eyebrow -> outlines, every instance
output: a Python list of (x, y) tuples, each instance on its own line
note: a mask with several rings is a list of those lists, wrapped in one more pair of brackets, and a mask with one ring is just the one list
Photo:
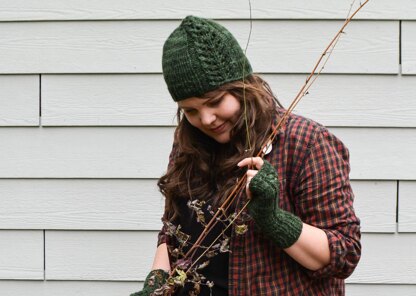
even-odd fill
[[(212, 97), (202, 97), (198, 99), (204, 100), (206, 101), (201, 104), (204, 105), (209, 104), (211, 102), (222, 98), (225, 94), (226, 93), (221, 93), (216, 96)], [(182, 109), (196, 109), (192, 106), (182, 106), (179, 104), (178, 103), (178, 107)]]

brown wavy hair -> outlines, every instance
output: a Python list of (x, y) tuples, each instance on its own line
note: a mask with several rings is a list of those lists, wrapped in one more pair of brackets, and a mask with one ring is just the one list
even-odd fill
[[(229, 93), (236, 97), (241, 106), (236, 123), (230, 133), (230, 141), (225, 144), (220, 144), (190, 124), (179, 107), (177, 111), (178, 126), (175, 131), (173, 149), (171, 153), (169, 166), (166, 174), (161, 177), (158, 182), (159, 191), (166, 197), (165, 219), (174, 220), (179, 214), (176, 199), (189, 199), (210, 200), (214, 207), (218, 206), (227, 196), (235, 186), (237, 178), (243, 175), (244, 171), (237, 167), (237, 163), (244, 158), (256, 155), (270, 134), (272, 121), (277, 116), (276, 107), (282, 107), (267, 82), (259, 76), (253, 74), (242, 80), (228, 83), (203, 95), (203, 99), (215, 99)], [(247, 138), (247, 131), (245, 119), (246, 116), (250, 139)], [(248, 141), (250, 140), (252, 149), (247, 151)], [(247, 110), (245, 117), (244, 110), (245, 103)], [(244, 90), (246, 99), (244, 103)]]

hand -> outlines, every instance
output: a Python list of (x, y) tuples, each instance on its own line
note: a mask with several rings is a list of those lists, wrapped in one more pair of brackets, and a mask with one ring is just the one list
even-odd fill
[(155, 290), (159, 288), (165, 283), (169, 276), (169, 274), (165, 271), (161, 269), (155, 269), (157, 270), (152, 270), (147, 276), (145, 280), (143, 288), (141, 291), (132, 294), (129, 296), (150, 296)]
[(250, 169), (247, 172), (247, 196), (251, 199), (248, 205), (248, 211), (261, 231), (281, 248), (288, 248), (296, 242), (300, 235), (302, 230), (303, 224), (300, 218), (289, 212), (283, 210), (278, 207), (279, 195), (280, 193), (278, 176), (276, 170), (269, 162), (258, 157), (254, 158), (246, 158), (237, 165), (241, 167), (253, 164), (253, 167), (259, 169), (258, 171)]
[(246, 192), (248, 198), (251, 199), (252, 197), (252, 193), (249, 186), (250, 182), (254, 176), (258, 173), (258, 170), (260, 170), (264, 163), (263, 159), (259, 157), (249, 157), (251, 158), (246, 158), (241, 161), (237, 164), (240, 167), (248, 166), (248, 169), (246, 173), (247, 177)]

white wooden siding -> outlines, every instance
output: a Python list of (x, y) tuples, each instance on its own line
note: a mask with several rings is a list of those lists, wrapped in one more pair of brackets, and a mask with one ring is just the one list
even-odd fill
[(416, 53), (415, 55), (416, 49), (416, 22), (412, 22), (404, 21), (402, 24), (402, 68), (403, 74), (416, 74)]
[(46, 263), (45, 280), (144, 280), (151, 267), (156, 247), (157, 236), (157, 232), (105, 231), (46, 231), (45, 236), (45, 259)]
[[(50, 280), (100, 280), (143, 281), (147, 274), (152, 262), (156, 244), (157, 232), (123, 231), (47, 231), (45, 233), (46, 270), (45, 279)], [(416, 271), (416, 234), (372, 234), (364, 233), (362, 237), (363, 248), (361, 261), (353, 275), (347, 279), (348, 283), (360, 283), (416, 284), (416, 279), (414, 275)], [(3, 276), (9, 280), (7, 270)]]
[(40, 280), (44, 279), (44, 242), (43, 231), (28, 231), (0, 230), (0, 279), (17, 279), (21, 280), (25, 279), (30, 280)]
[(173, 128), (133, 127), (109, 127), (103, 128), (91, 127), (77, 128), (69, 127), (67, 128), (40, 128), (36, 129), (28, 128), (4, 128), (0, 129), (0, 154), (0, 177), (21, 178), (152, 178), (160, 176), (166, 170), (169, 152), (172, 146)]
[[(0, 129), (0, 159), (2, 165), (0, 169), (0, 177), (23, 178), (156, 178), (165, 172), (173, 136), (173, 127), (107, 127), (103, 128), (93, 127), (76, 128), (72, 127), (50, 128), (22, 128), (16, 129), (7, 127)], [(330, 128), (331, 131), (347, 144), (351, 153), (351, 178), (356, 179), (403, 179), (412, 180), (416, 174), (416, 154), (414, 153), (416, 145), (416, 129), (380, 128)]]
[(0, 228), (5, 229), (46, 229), (113, 230), (158, 230), (162, 226), (160, 219), (163, 213), (164, 201), (161, 194), (157, 191), (156, 180), (144, 179), (21, 179), (0, 179), (0, 194), (1, 198), (0, 217)]
[[(176, 107), (166, 88), (161, 74), (137, 74), (77, 75), (42, 75), (42, 126), (83, 126), (128, 125), (172, 126), (176, 124), (175, 116), (176, 112)], [(309, 93), (299, 104), (295, 112), (314, 119), (328, 126), (371, 127), (416, 127), (416, 102), (414, 94), (416, 82), (416, 76), (374, 75), (321, 75), (316, 85), (310, 89)], [(305, 74), (292, 75), (278, 74), (261, 75), (269, 82), (281, 102), (287, 107), (293, 99), (306, 78)], [(337, 91), (333, 91), (334, 84), (338, 86)]]
[(138, 291), (144, 284), (136, 282), (108, 281), (8, 281), (0, 280), (0, 289), (2, 295), (13, 296), (22, 296), (27, 295), (29, 290), (31, 296), (57, 296), (55, 295), (64, 296), (90, 296), (94, 295), (107, 296), (120, 296), (124, 295), (127, 296), (134, 292)]
[[(178, 21), (97, 21), (91, 22), (72, 21), (68, 22), (8, 22), (0, 23), (0, 73), (132, 73), (161, 72), (161, 58), (163, 42), (179, 23)], [(287, 73), (309, 73), (325, 47), (342, 25), (341, 21), (259, 21), (253, 21), (253, 31), (248, 55), (256, 72)], [(358, 21), (351, 24), (346, 31), (349, 38), (342, 38), (324, 72), (328, 73), (384, 73), (393, 74), (398, 73), (399, 21)], [(245, 21), (221, 21), (237, 38), (243, 46), (248, 36), (249, 24)]]
[(110, 74), (106, 75), (42, 75), (42, 126), (70, 126), (109, 125), (133, 125), (172, 126), (176, 124), (175, 114), (177, 106), (171, 98), (161, 74)]
[(416, 234), (409, 234), (405, 235), (399, 234), (364, 234), (362, 237), (362, 256), (359, 264), (351, 277), (347, 279), (347, 283), (377, 283), (382, 284), (386, 283), (395, 284), (416, 284)]
[(397, 188), (397, 181), (352, 181), (352, 187), (355, 195), (354, 206), (357, 215), (361, 221), (361, 231), (366, 232), (375, 232), (394, 233), (396, 230), (396, 210)]
[(414, 180), (416, 175), (416, 168), (414, 164), (416, 161), (414, 152), (416, 147), (416, 129), (404, 129), (388, 128), (384, 129), (378, 128), (334, 128), (329, 129), (342, 140), (346, 144), (350, 151), (351, 169), (350, 176), (354, 179), (403, 179)]
[[(164, 206), (164, 201), (161, 195), (157, 190), (156, 180), (144, 179), (135, 180), (127, 179), (52, 179), (10, 179), (0, 180), (0, 194), (3, 206), (0, 210), (0, 225), (2, 229), (38, 229), (87, 230), (159, 230), (161, 226), (161, 218)], [(367, 232), (396, 232), (396, 211), (397, 181), (353, 181), (352, 184), (355, 195), (355, 208), (362, 223), (362, 231)]]
[[(37, 281), (0, 281), (0, 289), (6, 296), (19, 296), (26, 295), (29, 290), (31, 296), (71, 296), (75, 295), (80, 296), (89, 296), (93, 295), (110, 296), (129, 295), (134, 291), (138, 291), (143, 283), (129, 282), (84, 281), (47, 281), (43, 282)], [(346, 295), (351, 296), (366, 296), (370, 295), (385, 296), (397, 295), (404, 296), (414, 296), (416, 293), (416, 289), (415, 285), (401, 285), (397, 284), (391, 285), (384, 284), (380, 285), (366, 284), (346, 284)]]
[(378, 285), (374, 284), (346, 284), (346, 295), (351, 296), (366, 296), (370, 295), (385, 296), (397, 295), (404, 296), (412, 296), (416, 295), (416, 285), (405, 285), (393, 284), (395, 285), (381, 284)]
[[(0, 20), (4, 21), (25, 20), (68, 20), (149, 19), (180, 19), (189, 14), (201, 15), (209, 18), (232, 19), (249, 18), (248, 7), (248, 1), (234, 0), (223, 1), (217, 0), (196, 1), (192, 0), (179, 0), (175, 1), (157, 0), (120, 0), (116, 2), (109, 0), (94, 1), (72, 0), (33, 0), (29, 1), (21, 0), (3, 0), (0, 5)], [(312, 1), (304, 0), (291, 1), (275, 0), (254, 0), (252, 4), (253, 18), (268, 19), (345, 19), (352, 1), (344, 0), (333, 1), (329, 0), (316, 0)], [(355, 18), (360, 19), (372, 19), (376, 20), (385, 19), (416, 19), (416, 4), (414, 0), (371, 0)], [(360, 1), (356, 1), (355, 8)]]
[[(234, 33), (241, 44), (245, 46), (249, 28), (248, 1), (139, 0), (101, 1), (65, 0), (2, 0), (0, 7), (0, 295), (25, 296), (28, 290), (33, 296), (72, 295), (126, 295), (139, 290), (152, 262), (164, 202), (156, 186), (156, 179), (165, 171), (171, 146), (176, 105), (170, 99), (161, 74), (161, 54), (163, 41), (184, 16), (191, 14), (217, 19)], [(355, 198), (354, 206), (362, 224), (362, 259), (356, 271), (347, 281), (347, 295), (416, 295), (416, 199), (416, 153), (416, 0), (371, 0), (348, 27), (323, 74), (295, 111), (325, 124), (348, 146), (351, 156), (351, 175)], [(248, 55), (255, 71), (263, 74), (285, 106), (289, 104), (323, 49), (342, 23), (352, 1), (310, 0), (289, 1), (255, 0), (252, 4), (254, 22)]]
[(416, 182), (404, 181), (400, 181), (399, 184), (399, 204), (398, 202), (399, 208), (399, 223), (398, 232), (416, 232)]
[(0, 126), (39, 126), (39, 75), (0, 75)]

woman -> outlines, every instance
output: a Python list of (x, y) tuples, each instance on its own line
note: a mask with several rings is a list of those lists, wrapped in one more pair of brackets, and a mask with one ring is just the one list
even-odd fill
[[(158, 185), (166, 200), (163, 229), (160, 234), (152, 270), (146, 278), (143, 290), (132, 295), (148, 295), (157, 294), (167, 287), (176, 295), (345, 295), (344, 279), (352, 273), (358, 263), (361, 253), (359, 220), (354, 213), (352, 192), (349, 179), (349, 156), (347, 148), (322, 125), (300, 116), (291, 115), (264, 152), (264, 158), (257, 157), (284, 111), (265, 81), (253, 73), (249, 62), (232, 34), (214, 21), (188, 15), (165, 42), (163, 52), (163, 74), (172, 98), (178, 105), (178, 122), (167, 173), (159, 179)], [(245, 174), (246, 187), (236, 198), (227, 212), (221, 211), (214, 228), (193, 252), (189, 252), (210, 219)]]

